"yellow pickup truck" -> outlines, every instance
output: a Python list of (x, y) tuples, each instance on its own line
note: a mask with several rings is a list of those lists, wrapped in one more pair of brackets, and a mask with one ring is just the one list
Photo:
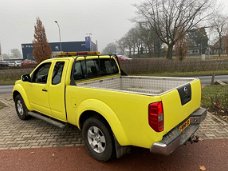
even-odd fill
[(62, 53), (57, 57), (43, 61), (29, 74), (23, 75), (20, 80), (16, 81), (13, 91), (13, 96), (17, 113), (20, 119), (27, 120), (32, 116), (44, 120), (61, 128), (68, 124), (74, 125), (81, 129), (85, 145), (90, 155), (94, 158), (101, 161), (107, 161), (114, 157), (119, 157), (128, 151), (128, 147), (133, 146), (148, 148), (152, 152), (166, 155), (171, 153), (178, 147), (187, 141), (192, 139), (201, 122), (206, 118), (206, 110), (200, 107), (201, 97), (201, 85), (199, 79), (189, 78), (177, 78), (134, 76), (128, 76), (122, 72), (118, 63), (118, 58), (114, 55), (103, 55), (93, 52)]

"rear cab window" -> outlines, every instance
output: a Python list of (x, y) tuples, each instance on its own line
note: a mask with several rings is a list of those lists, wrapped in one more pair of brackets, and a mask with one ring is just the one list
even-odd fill
[(56, 62), (54, 68), (52, 76), (52, 85), (56, 85), (60, 83), (61, 83), (62, 75), (65, 62), (61, 61), (60, 62)]
[(80, 60), (76, 61), (74, 66), (73, 69), (73, 77), (74, 81), (86, 79), (90, 79), (99, 77), (104, 76), (112, 75), (117, 74), (119, 73), (119, 69), (117, 65), (115, 60), (112, 58), (96, 58), (94, 59), (90, 59)]

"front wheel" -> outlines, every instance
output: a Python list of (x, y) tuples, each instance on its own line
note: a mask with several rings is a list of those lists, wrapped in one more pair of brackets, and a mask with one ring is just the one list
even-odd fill
[(18, 117), (22, 120), (27, 120), (31, 117), (28, 115), (28, 110), (26, 106), (25, 105), (23, 98), (22, 99), (21, 95), (17, 95), (15, 98), (15, 106)]
[(85, 144), (86, 147), (91, 156), (97, 160), (102, 161), (107, 161), (113, 158), (115, 152), (114, 147), (114, 142), (112, 134), (110, 129), (105, 123), (100, 120), (99, 120), (96, 118), (88, 118), (83, 125), (82, 132), (83, 137)]

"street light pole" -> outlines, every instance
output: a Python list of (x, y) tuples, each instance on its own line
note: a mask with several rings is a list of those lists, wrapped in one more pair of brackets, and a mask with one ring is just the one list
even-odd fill
[(61, 36), (61, 32), (60, 27), (57, 21), (53, 21), (57, 24), (59, 30), (59, 34), (60, 46), (60, 51), (62, 51), (62, 47)]

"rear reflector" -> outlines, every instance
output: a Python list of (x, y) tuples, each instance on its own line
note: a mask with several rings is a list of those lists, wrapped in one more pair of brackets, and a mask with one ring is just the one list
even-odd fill
[(158, 132), (162, 132), (164, 129), (164, 121), (163, 106), (161, 101), (159, 102), (157, 102), (149, 104), (148, 115), (148, 121), (150, 126), (154, 131)]

